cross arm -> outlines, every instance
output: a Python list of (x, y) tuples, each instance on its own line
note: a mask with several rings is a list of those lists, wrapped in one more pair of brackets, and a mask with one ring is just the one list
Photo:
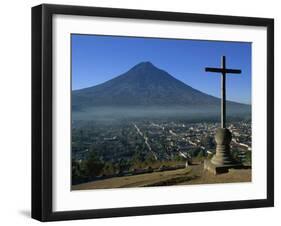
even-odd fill
[(225, 69), (225, 73), (237, 74), (241, 74), (242, 71), (239, 69)]
[(220, 68), (216, 68), (206, 67), (205, 70), (207, 72), (213, 72), (222, 73), (223, 71), (224, 70)]
[(230, 69), (216, 68), (206, 67), (205, 70), (207, 72), (211, 72), (222, 73), (226, 73), (224, 74), (228, 73), (235, 74), (240, 74), (242, 71), (238, 69)]

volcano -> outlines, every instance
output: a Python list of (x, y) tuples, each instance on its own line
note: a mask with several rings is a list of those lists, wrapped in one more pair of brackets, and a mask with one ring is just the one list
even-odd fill
[[(133, 108), (139, 108), (144, 109), (153, 107), (154, 108), (183, 108), (194, 109), (198, 108), (211, 109), (215, 109), (219, 114), (220, 106), (220, 99), (195, 89), (172, 76), (167, 72), (156, 67), (150, 62), (141, 62), (126, 72), (110, 80), (98, 85), (78, 90), (72, 91), (72, 111), (75, 112), (80, 111), (85, 112), (89, 109), (92, 109), (100, 107)], [(227, 101), (228, 108), (233, 109), (250, 112), (250, 105)]]

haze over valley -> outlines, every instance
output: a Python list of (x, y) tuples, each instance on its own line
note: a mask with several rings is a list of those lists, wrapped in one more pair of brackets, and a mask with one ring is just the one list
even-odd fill
[[(179, 119), (194, 120), (207, 119), (218, 120), (220, 112), (220, 99), (193, 88), (177, 79), (165, 71), (158, 68), (150, 62), (141, 62), (126, 72), (104, 83), (94, 86), (78, 90), (72, 91), (72, 120), (99, 120), (139, 119), (159, 118), (168, 119)], [(251, 109), (250, 105), (227, 101), (227, 113), (230, 118), (237, 117), (249, 119), (251, 114)]]

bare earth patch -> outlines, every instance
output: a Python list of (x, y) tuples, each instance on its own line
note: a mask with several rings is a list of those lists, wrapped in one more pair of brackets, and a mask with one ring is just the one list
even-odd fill
[(207, 171), (203, 171), (203, 166), (201, 165), (194, 170), (193, 169), (193, 173), (199, 176), (195, 179), (190, 181), (186, 181), (182, 183), (180, 183), (181, 185), (188, 184), (204, 184), (221, 183), (225, 183), (244, 182), (251, 182), (252, 176), (251, 178), (252, 173), (251, 169), (229, 169), (229, 171), (230, 172), (221, 174), (215, 175)]
[(95, 181), (72, 186), (72, 190), (96, 189), (117, 188), (141, 187), (156, 186), (178, 185), (193, 184), (201, 184), (222, 183), (245, 182), (251, 182), (251, 169), (230, 169), (228, 173), (218, 175), (214, 175), (206, 171), (203, 171), (203, 165), (201, 164), (199, 165), (193, 165), (186, 169), (181, 169), (168, 171), (148, 173), (144, 174), (129, 176), (117, 177)]

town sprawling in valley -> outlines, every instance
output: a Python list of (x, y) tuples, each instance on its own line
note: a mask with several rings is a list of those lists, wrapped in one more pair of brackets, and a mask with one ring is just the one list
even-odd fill
[[(213, 121), (207, 122), (190, 122), (182, 120), (121, 120), (120, 122), (108, 123), (96, 121), (73, 121), (72, 126), (72, 185), (75, 185), (91, 181), (105, 180), (109, 178), (130, 176), (157, 172), (161, 172), (182, 169), (186, 169), (190, 166), (200, 164), (206, 159), (210, 158), (215, 152), (215, 142), (214, 137), (216, 129), (220, 126), (219, 123)], [(230, 120), (227, 126), (232, 133), (231, 151), (234, 158), (246, 165), (251, 166), (251, 121)]]

